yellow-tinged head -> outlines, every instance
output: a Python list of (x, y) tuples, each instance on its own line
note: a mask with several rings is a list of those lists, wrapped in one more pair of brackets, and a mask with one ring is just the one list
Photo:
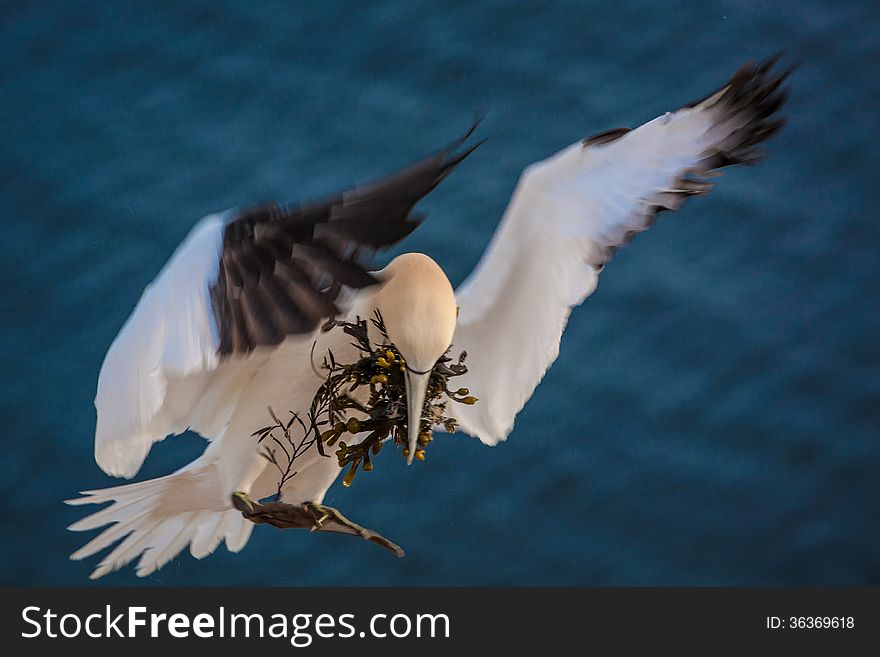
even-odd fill
[(449, 348), (455, 330), (457, 310), (453, 288), (440, 266), (428, 256), (420, 253), (408, 253), (397, 257), (375, 276), (383, 282), (372, 296), (371, 304), (382, 316), (389, 339), (396, 347), (406, 362), (406, 383), (408, 414), (408, 462), (412, 462), (416, 449), (425, 394), (431, 370), (437, 361)]

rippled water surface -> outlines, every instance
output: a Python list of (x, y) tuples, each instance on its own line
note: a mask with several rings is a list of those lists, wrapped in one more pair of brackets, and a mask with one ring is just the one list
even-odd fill
[[(95, 380), (103, 355), (142, 291), (196, 219), (214, 210), (269, 199), (314, 198), (402, 166), (462, 132), (475, 113), (488, 113), (479, 133), (491, 139), (422, 205), (432, 216), (403, 247), (432, 253), (457, 284), (481, 255), (522, 167), (589, 133), (642, 122), (718, 86), (742, 61), (784, 48), (803, 63), (791, 82), (790, 123), (759, 167), (728, 172), (712, 195), (668, 216), (614, 259), (594, 296), (572, 316), (557, 364), (522, 413), (508, 442), (491, 450), (464, 436), (439, 436), (426, 462), (410, 469), (388, 455), (350, 489), (332, 488), (327, 501), (408, 548), (402, 561), (350, 538), (258, 529), (241, 555), (220, 551), (200, 563), (184, 554), (144, 584), (825, 585), (880, 584), (880, 222), (877, 214), (880, 11), (876, 2), (547, 2), (530, 5), (497, 2), (252, 4), (214, 1), (146, 3), (136, 10), (112, 3), (4, 3), (0, 21), (0, 277), (0, 415), (2, 419), (0, 584), (83, 584), (93, 564), (66, 560), (84, 538), (63, 529), (83, 512), (60, 503), (78, 490), (111, 484), (92, 461)], [(201, 452), (202, 439), (185, 435), (156, 446), (140, 477), (163, 475)], [(139, 582), (128, 569), (101, 582), (115, 585)]]

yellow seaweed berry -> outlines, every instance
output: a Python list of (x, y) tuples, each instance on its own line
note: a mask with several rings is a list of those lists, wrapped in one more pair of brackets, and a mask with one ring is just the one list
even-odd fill
[(432, 436), (430, 432), (424, 432), (419, 435), (418, 442), (420, 445), (424, 446), (433, 441)]
[(356, 418), (352, 417), (353, 418), (349, 418), (346, 424), (346, 428), (349, 433), (358, 433), (360, 430), (360, 423)]
[(415, 459), (423, 461), (425, 460), (425, 450), (418, 448), (417, 448), (414, 455)]
[(460, 400), (460, 402), (465, 404), (467, 405), (471, 405), (475, 404), (478, 400), (476, 397), (472, 396), (467, 396)]
[(389, 350), (387, 350), (385, 356), (388, 362), (395, 362), (396, 358), (393, 352)]
[(375, 361), (377, 365), (383, 368), (389, 368), (390, 366), (389, 362), (383, 357), (379, 357)]
[(342, 482), (345, 487), (350, 487), (356, 474), (358, 463), (356, 460), (352, 465), (352, 466), (349, 470), (344, 477)]
[(380, 383), (384, 385), (388, 383), (388, 377), (384, 374), (380, 374), (372, 377), (371, 380), (371, 384), (376, 384)]

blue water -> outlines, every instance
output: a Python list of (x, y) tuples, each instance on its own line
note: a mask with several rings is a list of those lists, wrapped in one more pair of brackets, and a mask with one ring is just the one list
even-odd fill
[[(428, 251), (460, 283), (480, 256), (522, 168), (587, 134), (644, 121), (706, 93), (744, 61), (785, 48), (803, 63), (793, 79), (788, 125), (760, 167), (730, 171), (708, 198), (696, 200), (618, 254), (593, 297), (572, 316), (558, 361), (519, 418), (509, 442), (491, 450), (464, 436), (438, 436), (425, 463), (409, 468), (388, 455), (349, 489), (333, 487), (327, 501), (404, 545), (409, 555), (399, 561), (371, 545), (343, 537), (258, 528), (241, 555), (220, 551), (199, 563), (185, 554), (145, 581), (128, 569), (101, 584), (642, 585), (880, 585), (880, 223), (877, 212), (880, 9), (876, 2), (799, 2), (435, 3), (238, 3), (213, 0), (183, 3), (12, 3), (0, 8), (0, 281), (0, 429), (0, 584), (83, 584), (95, 562), (73, 563), (66, 559), (86, 538), (63, 529), (83, 513), (59, 502), (79, 490), (112, 484), (92, 460), (95, 382), (103, 355), (143, 289), (197, 219), (211, 211), (262, 200), (315, 198), (405, 165), (462, 132), (475, 113), (488, 113), (479, 133), (491, 139), (423, 203), (431, 218), (399, 249)], [(203, 441), (189, 434), (157, 445), (140, 477), (163, 475), (199, 454)]]

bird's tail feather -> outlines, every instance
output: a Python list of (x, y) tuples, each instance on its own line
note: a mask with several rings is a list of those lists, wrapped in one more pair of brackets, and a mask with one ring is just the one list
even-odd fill
[[(211, 508), (203, 503), (205, 498), (193, 500), (192, 495), (204, 495), (216, 479), (216, 470), (210, 467), (193, 470), (185, 469), (168, 476), (142, 482), (97, 490), (84, 491), (81, 497), (66, 502), (73, 505), (113, 503), (109, 506), (70, 525), (68, 530), (85, 531), (111, 525), (71, 555), (71, 559), (80, 560), (93, 555), (122, 539), (103, 559), (90, 576), (96, 579), (120, 568), (140, 556), (136, 572), (138, 576), (146, 576), (158, 570), (188, 545), (193, 556), (200, 559), (213, 552), (223, 539), (231, 552), (240, 551), (248, 541), (253, 525), (235, 509)], [(196, 503), (183, 505), (181, 499)]]

